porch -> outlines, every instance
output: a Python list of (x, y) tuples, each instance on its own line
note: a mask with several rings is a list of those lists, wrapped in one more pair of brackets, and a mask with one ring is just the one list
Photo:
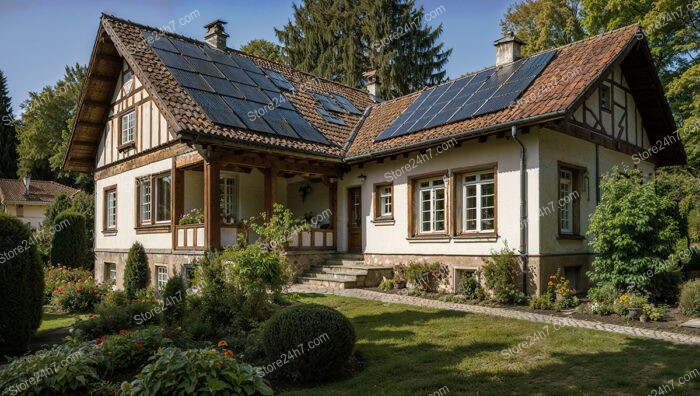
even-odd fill
[(337, 245), (335, 223), (337, 203), (337, 179), (339, 172), (335, 164), (318, 162), (313, 160), (278, 156), (271, 154), (232, 150), (218, 150), (212, 147), (173, 158), (171, 177), (171, 228), (173, 249), (180, 251), (200, 251), (213, 248), (223, 248), (234, 245), (240, 237), (251, 243), (257, 238), (243, 226), (243, 221), (262, 213), (272, 214), (273, 203), (280, 203), (292, 211), (297, 218), (304, 220), (312, 227), (304, 231), (289, 230), (288, 249), (295, 251), (335, 251)]

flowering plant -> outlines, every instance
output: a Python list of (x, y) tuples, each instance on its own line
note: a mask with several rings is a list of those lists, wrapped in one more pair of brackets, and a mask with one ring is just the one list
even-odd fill
[(59, 308), (64, 311), (73, 313), (93, 311), (95, 305), (100, 302), (105, 295), (110, 292), (111, 289), (108, 283), (95, 284), (91, 276), (87, 279), (76, 282), (69, 281), (61, 286), (56, 287), (51, 294), (51, 301), (52, 305)]
[(96, 340), (95, 343), (100, 353), (96, 354), (100, 368), (105, 372), (100, 374), (110, 374), (116, 371), (121, 371), (136, 368), (145, 364), (148, 360), (159, 348), (169, 346), (173, 341), (163, 336), (163, 328), (153, 326), (145, 329), (130, 331), (122, 328), (117, 335), (105, 335)]
[(60, 265), (56, 266), (50, 265), (45, 268), (44, 278), (45, 282), (45, 295), (49, 300), (52, 294), (57, 287), (64, 286), (70, 282), (75, 283), (80, 283), (86, 280), (93, 280), (93, 275), (91, 271), (76, 268), (72, 268)]
[(199, 224), (204, 223), (204, 215), (201, 209), (195, 208), (180, 216), (178, 223), (180, 225)]
[(546, 293), (552, 301), (556, 301), (558, 308), (570, 308), (579, 305), (579, 301), (575, 294), (576, 294), (576, 290), (570, 286), (571, 281), (561, 274), (561, 269), (558, 269), (555, 275), (551, 275), (547, 284), (547, 289)]

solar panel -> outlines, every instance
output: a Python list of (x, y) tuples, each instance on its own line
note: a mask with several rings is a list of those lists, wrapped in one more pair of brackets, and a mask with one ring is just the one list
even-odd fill
[(244, 70), (259, 74), (263, 74), (262, 73), (261, 69), (253, 62), (249, 59), (243, 57), (236, 54), (231, 54), (231, 56), (236, 63)]
[(265, 90), (276, 92), (279, 92), (278, 88), (266, 77), (264, 75), (250, 72), (245, 72), (249, 78), (253, 80), (258, 86)]
[(333, 93), (332, 95), (340, 105), (344, 107), (349, 113), (357, 115), (361, 115), (362, 114), (348, 99), (341, 95)]
[(377, 136), (375, 140), (379, 141), (433, 127), (474, 117), (507, 108), (511, 102), (519, 97), (550, 62), (557, 52), (551, 51), (494, 68), (482, 71), (471, 76), (459, 79), (453, 82), (442, 84), (424, 91), (389, 127)]
[(243, 95), (229, 80), (225, 79), (219, 78), (203, 75), (204, 79), (213, 90), (215, 92), (219, 94), (239, 98), (243, 98)]
[(143, 30), (142, 33), (144, 37), (145, 37), (147, 41), (152, 47), (162, 49), (173, 52), (177, 52), (177, 49), (173, 45), (168, 39), (167, 37), (163, 37), (162, 33), (151, 32)]
[(213, 92), (209, 85), (205, 81), (200, 74), (195, 73), (177, 69), (169, 69), (177, 81), (183, 86), (189, 88), (193, 88), (206, 91), (211, 91)]
[(295, 131), (302, 139), (324, 144), (329, 144), (330, 142), (305, 119), (300, 116), (296, 111), (291, 111), (283, 109), (278, 109), (288, 123), (293, 127)]
[(274, 131), (282, 135), (293, 138), (299, 138), (299, 136), (291, 126), (287, 123), (282, 114), (278, 108), (274, 108), (273, 110), (267, 110), (262, 116), (268, 124), (272, 127)]
[(173, 45), (184, 55), (205, 60), (208, 59), (203, 50), (198, 46), (192, 43), (172, 38), (170, 40)]
[(187, 61), (193, 67), (195, 71), (202, 74), (220, 78), (224, 78), (225, 77), (218, 69), (215, 65), (215, 63), (208, 60), (203, 60), (196, 58), (188, 57), (186, 56), (184, 57)]
[(330, 97), (320, 94), (312, 92), (308, 92), (319, 101), (326, 110), (342, 113), (343, 109), (336, 104)]
[(236, 116), (221, 98), (221, 96), (211, 93), (190, 88), (186, 88), (187, 91), (202, 109), (210, 120), (215, 123), (241, 128), (245, 127), (245, 125), (240, 118)]
[(338, 118), (331, 116), (324, 108), (317, 106), (316, 107), (317, 112), (325, 119), (325, 120), (334, 124), (342, 125), (346, 125), (344, 121)]
[(296, 91), (295, 87), (281, 74), (275, 71), (263, 67), (265, 73), (272, 81), (277, 87), (290, 91)]
[(171, 67), (177, 68), (190, 71), (195, 71), (190, 64), (184, 60), (184, 58), (179, 54), (167, 51), (157, 48), (153, 48), (156, 53), (161, 59), (166, 66)]
[(257, 107), (252, 103), (245, 100), (228, 97), (224, 97), (224, 101), (232, 108), (238, 117), (242, 119), (248, 129), (260, 132), (275, 134), (275, 132), (263, 118), (257, 114), (262, 113), (265, 111), (263, 107)]
[(287, 97), (282, 93), (278, 91), (274, 92), (263, 90), (271, 99), (273, 106), (289, 110), (296, 110), (291, 103)]
[(272, 102), (270, 98), (261, 91), (258, 87), (250, 86), (243, 84), (235, 84), (236, 86), (241, 92), (244, 96), (245, 99), (263, 104), (265, 105)]
[(223, 51), (206, 45), (203, 49), (206, 55), (212, 60), (220, 64), (223, 64), (234, 67), (239, 67), (231, 58), (228, 54)]
[(240, 68), (221, 64), (219, 64), (217, 68), (225, 75), (225, 77), (232, 81), (252, 86), (256, 85), (254, 81)]

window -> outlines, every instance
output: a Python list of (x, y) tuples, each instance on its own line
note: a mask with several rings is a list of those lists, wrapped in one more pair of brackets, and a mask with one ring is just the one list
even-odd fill
[(151, 214), (152, 200), (151, 187), (151, 183), (149, 178), (145, 179), (141, 179), (137, 181), (139, 192), (139, 214), (140, 224), (151, 224), (152, 218)]
[(419, 207), (419, 233), (433, 233), (444, 232), (446, 228), (445, 224), (446, 194), (445, 184), (443, 179), (420, 181), (418, 185)]
[(236, 220), (237, 212), (238, 193), (237, 186), (238, 184), (236, 178), (231, 176), (222, 176), (220, 180), (220, 205), (222, 220), (225, 223), (231, 223)]
[(104, 189), (104, 230), (116, 230), (117, 222), (117, 193), (116, 186), (112, 186)]
[(158, 291), (162, 291), (164, 290), (168, 280), (167, 266), (156, 266), (157, 274), (157, 280), (156, 284), (157, 288)]
[(116, 264), (114, 263), (104, 263), (104, 280), (107, 281), (112, 281), (116, 282), (117, 277)]
[(132, 111), (122, 116), (121, 117), (121, 140), (120, 138), (121, 145), (135, 142), (135, 111)]
[(495, 185), (494, 172), (487, 172), (483, 173), (469, 174), (463, 177), (462, 194), (463, 209), (462, 212), (462, 231), (466, 233), (493, 232), (495, 229)]
[(601, 85), (600, 90), (600, 105), (603, 110), (611, 110), (611, 90), (610, 86), (605, 85)]
[(122, 80), (123, 84), (122, 85), (125, 94), (129, 94), (130, 93), (132, 89), (134, 84), (133, 75), (131, 69), (126, 69), (123, 73)]
[(570, 197), (573, 191), (573, 172), (566, 170), (560, 170), (559, 191), (559, 201), (560, 213), (559, 217), (560, 223), (560, 233), (565, 234), (573, 234), (573, 202), (564, 198)]
[(23, 212), (24, 206), (22, 205), (17, 205), (16, 209), (17, 217), (23, 217), (24, 215), (24, 210)]
[(387, 184), (380, 184), (375, 186), (375, 194), (374, 198), (375, 212), (374, 216), (376, 220), (388, 220), (393, 218), (393, 185)]
[(160, 174), (162, 175), (151, 176), (137, 180), (137, 204), (138, 212), (137, 224), (144, 226), (154, 225), (157, 223), (166, 223), (170, 222), (171, 187), (171, 176), (168, 174)]

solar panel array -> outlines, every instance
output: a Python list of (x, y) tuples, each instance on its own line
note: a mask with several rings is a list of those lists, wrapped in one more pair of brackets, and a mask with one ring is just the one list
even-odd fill
[(361, 113), (348, 99), (341, 95), (333, 93), (332, 95), (341, 106), (351, 114), (358, 115), (362, 115), (362, 111)]
[(455, 80), (424, 91), (387, 129), (377, 136), (375, 142), (462, 120), (505, 109), (523, 93), (554, 57), (556, 50), (529, 57), (498, 67), (482, 71), (471, 76)]
[(213, 123), (233, 127), (240, 128), (323, 144), (330, 144), (328, 140), (296, 111), (289, 101), (278, 88), (278, 80), (284, 80), (292, 89), (284, 88), (292, 91), (293, 87), (279, 72), (270, 82), (261, 69), (250, 60), (235, 54), (229, 54), (206, 45), (202, 47), (188, 41), (155, 35), (147, 31), (141, 32), (178, 82), (190, 95)]
[(317, 106), (316, 105), (316, 109), (319, 114), (328, 122), (340, 125), (346, 125), (344, 121), (331, 115), (323, 107)]

